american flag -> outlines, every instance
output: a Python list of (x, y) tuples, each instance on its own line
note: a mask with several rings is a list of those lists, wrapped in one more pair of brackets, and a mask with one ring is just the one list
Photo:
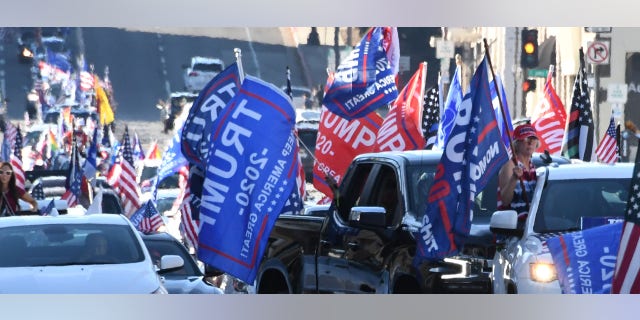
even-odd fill
[(608, 128), (600, 143), (597, 147), (595, 152), (597, 156), (600, 161), (605, 163), (612, 164), (616, 162), (618, 158), (618, 146), (616, 136), (617, 135), (613, 115), (610, 120), (610, 123)]
[(625, 213), (623, 229), (617, 256), (615, 269), (612, 281), (611, 293), (640, 293), (640, 279), (639, 275), (640, 269), (640, 246), (638, 246), (640, 237), (640, 152), (636, 152), (636, 157), (629, 196)]
[(41, 215), (44, 216), (55, 215), (51, 213), (53, 211), (55, 207), (55, 203), (53, 199), (52, 199), (46, 207), (41, 211)]
[(426, 144), (425, 149), (432, 149), (437, 139), (438, 125), (440, 121), (439, 91), (438, 84), (427, 91), (424, 97), (423, 126), (422, 124), (423, 135), (425, 139)]
[(76, 138), (73, 136), (72, 148), (71, 161), (65, 185), (66, 189), (65, 193), (62, 195), (61, 199), (67, 201), (68, 207), (75, 207), (78, 203), (79, 199), (81, 195), (81, 187), (82, 175), (83, 171), (79, 163), (79, 154), (77, 150)]
[(133, 156), (134, 162), (144, 161), (145, 157), (145, 153), (143, 149), (139, 138), (138, 137), (137, 132), (134, 132), (133, 152)]
[(123, 138), (122, 158), (117, 162), (113, 166), (109, 173), (108, 182), (120, 196), (123, 203), (124, 211), (125, 215), (129, 217), (141, 206), (140, 199), (140, 192), (138, 184), (136, 182), (136, 173), (134, 165), (131, 143), (128, 131), (128, 127), (125, 127)]
[(181, 216), (180, 229), (186, 244), (192, 247), (197, 250), (198, 241), (199, 225), (198, 220), (194, 219), (192, 215), (192, 208), (191, 199), (192, 195), (188, 186), (186, 187), (184, 194), (181, 204), (180, 209)]
[(164, 225), (164, 223), (161, 216), (153, 203), (153, 201), (149, 200), (141, 207), (133, 213), (129, 219), (136, 228), (138, 230), (144, 233), (151, 233), (156, 231), (160, 227)]
[(580, 59), (580, 69), (574, 83), (574, 88), (567, 127), (567, 130), (564, 139), (563, 147), (566, 157), (573, 159), (578, 159), (589, 162), (595, 159), (594, 146), (595, 133), (591, 105), (587, 83), (583, 49), (581, 47), (579, 51)]
[(10, 122), (5, 120), (4, 124), (5, 128), (2, 149), (2, 157), (4, 161), (10, 161), (10, 156), (13, 152), (13, 148), (16, 135), (17, 131), (15, 126)]
[(13, 168), (13, 170), (16, 180), (16, 187), (21, 190), (25, 190), (25, 176), (24, 171), (22, 167), (23, 164), (22, 159), (22, 147), (23, 141), (19, 126), (18, 128), (17, 126), (14, 144), (14, 151), (10, 157), (10, 162)]
[(82, 91), (88, 91), (94, 88), (94, 78), (92, 74), (87, 71), (83, 70), (84, 71), (81, 71), (79, 76), (80, 80), (80, 87)]
[(36, 200), (44, 200), (46, 197), (43, 188), (41, 180), (39, 179), (36, 183), (32, 189), (31, 193), (32, 197)]

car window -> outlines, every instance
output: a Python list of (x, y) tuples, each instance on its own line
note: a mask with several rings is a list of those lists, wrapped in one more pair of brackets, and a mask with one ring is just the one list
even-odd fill
[(564, 180), (550, 180), (546, 183), (539, 203), (541, 207), (537, 210), (533, 228), (535, 232), (542, 233), (582, 229), (586, 221), (590, 221), (596, 218), (617, 217), (624, 217), (630, 179), (618, 179), (586, 179)]
[(116, 195), (111, 193), (103, 193), (102, 204), (102, 212), (105, 213), (110, 213), (119, 214), (123, 213), (122, 207), (121, 206)]
[(366, 181), (374, 166), (374, 163), (361, 163), (356, 166), (355, 170), (346, 170), (349, 172), (349, 176), (347, 176), (342, 179), (345, 183), (341, 183), (339, 190), (338, 212), (340, 216), (344, 221), (348, 221), (348, 217), (352, 206), (357, 203), (363, 190)]
[(166, 177), (161, 181), (159, 182), (158, 187), (160, 189), (166, 189), (179, 188), (179, 173), (175, 173), (171, 175)]
[(423, 166), (414, 165), (407, 168), (408, 180), (410, 184), (416, 183), (416, 188), (412, 187), (408, 188), (410, 191), (409, 198), (412, 205), (411, 211), (414, 211), (417, 217), (421, 217), (425, 214), (427, 205), (428, 193), (434, 181), (436, 166)]
[(87, 237), (91, 234), (102, 234), (106, 240), (106, 249), (100, 262), (107, 263), (133, 263), (143, 261), (145, 257), (139, 242), (130, 226), (126, 225), (84, 224), (39, 224), (0, 228), (0, 240), (3, 245), (0, 248), (0, 267), (52, 266), (57, 265), (91, 264), (91, 261), (82, 258), (87, 249), (86, 244)]
[(168, 211), (171, 209), (176, 198), (174, 197), (167, 197), (165, 198), (158, 198), (157, 201), (157, 209), (160, 214), (162, 214), (166, 211)]
[(156, 176), (158, 171), (158, 167), (154, 166), (147, 166), (143, 167), (140, 177), (140, 181), (144, 181), (152, 178)]

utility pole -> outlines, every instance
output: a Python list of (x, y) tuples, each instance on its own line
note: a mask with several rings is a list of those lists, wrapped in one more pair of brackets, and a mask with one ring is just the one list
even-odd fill
[(340, 29), (339, 27), (335, 27), (334, 30), (334, 45), (335, 67), (336, 71), (337, 69), (340, 64), (340, 54), (339, 37)]

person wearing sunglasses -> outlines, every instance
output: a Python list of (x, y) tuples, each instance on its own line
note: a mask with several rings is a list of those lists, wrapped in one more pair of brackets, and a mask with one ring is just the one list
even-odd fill
[(0, 165), (0, 189), (2, 196), (0, 199), (0, 216), (6, 216), (15, 215), (19, 210), (19, 198), (27, 202), (32, 205), (31, 212), (38, 212), (38, 203), (32, 198), (30, 194), (21, 189), (16, 186), (16, 179), (14, 174), (12, 165), (8, 162), (2, 162)]

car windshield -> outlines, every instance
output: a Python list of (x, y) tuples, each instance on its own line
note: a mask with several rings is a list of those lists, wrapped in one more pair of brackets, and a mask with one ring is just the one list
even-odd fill
[(168, 197), (158, 198), (157, 201), (157, 209), (159, 213), (164, 214), (165, 211), (170, 211), (177, 197), (173, 196), (172, 197)]
[(158, 167), (156, 166), (147, 166), (143, 167), (140, 177), (140, 181), (144, 181), (155, 177), (157, 175), (158, 171)]
[(195, 63), (192, 69), (193, 71), (212, 72), (221, 72), (223, 68), (222, 69), (222, 65), (218, 64), (211, 64), (199, 63)]
[(541, 208), (537, 209), (533, 230), (539, 233), (579, 230), (605, 223), (613, 218), (623, 218), (626, 206), (630, 179), (618, 178), (612, 179), (588, 179), (554, 180), (548, 181), (544, 188), (540, 201)]
[(0, 267), (59, 266), (101, 264), (119, 264), (140, 262), (144, 260), (143, 251), (132, 229), (127, 225), (83, 224), (41, 224), (0, 228), (0, 258)]
[(177, 255), (183, 258), (184, 262), (184, 266), (176, 270), (163, 274), (164, 277), (179, 277), (202, 276), (201, 272), (195, 264), (191, 257), (183, 246), (177, 242), (172, 240), (164, 240), (150, 239), (146, 238), (144, 242), (149, 252), (153, 262), (156, 266), (160, 266), (160, 258), (164, 255)]

